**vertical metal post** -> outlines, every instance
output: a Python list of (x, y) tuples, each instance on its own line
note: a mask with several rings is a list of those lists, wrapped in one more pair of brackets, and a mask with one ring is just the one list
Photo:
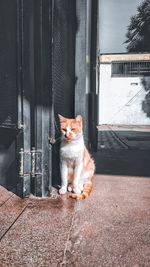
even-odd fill
[(87, 72), (86, 63), (86, 59), (88, 60), (88, 58), (86, 58), (86, 51), (87, 51), (86, 46), (86, 41), (87, 33), (86, 29), (87, 25), (87, 1), (83, 0), (76, 0), (76, 6), (77, 26), (76, 40), (75, 51), (75, 74), (76, 78), (75, 91), (75, 115), (80, 114), (82, 115), (84, 123), (84, 135), (86, 144), (88, 144), (88, 95), (87, 91), (88, 89), (86, 86), (86, 76)]
[(91, 82), (89, 98), (89, 111), (90, 117), (89, 136), (91, 148), (93, 150), (97, 150), (97, 139), (98, 131), (97, 133), (98, 115), (98, 94), (96, 85), (96, 81), (97, 61), (97, 34), (98, 28), (97, 30), (98, 23), (97, 19), (99, 18), (97, 16), (98, 12), (98, 0), (94, 0), (92, 1), (91, 16), (91, 65), (90, 63), (91, 69), (91, 74), (90, 72)]
[(32, 147), (31, 154), (31, 190), (32, 194), (36, 195), (35, 194), (36, 190), (35, 184), (36, 186), (36, 174), (35, 176), (36, 168), (36, 152), (35, 147)]
[(89, 94), (90, 90), (90, 71), (91, 67), (90, 69), (91, 59), (91, 12), (92, 4), (92, 0), (87, 0), (86, 13), (86, 22), (87, 20), (86, 25), (86, 94)]
[[(18, 83), (18, 126), (19, 132), (17, 140), (18, 152), (20, 151), (20, 157), (24, 157), (23, 151), (30, 152), (31, 144), (31, 107), (30, 109), (31, 101), (31, 89), (33, 85), (33, 73), (31, 70), (31, 65), (33, 65), (33, 42), (32, 38), (33, 32), (33, 1), (27, 0), (18, 0), (17, 3), (17, 55)], [(29, 154), (23, 160), (23, 167), (20, 168), (26, 168), (26, 175), (20, 176), (18, 187), (20, 192), (23, 197), (30, 196), (30, 172), (31, 160)], [(22, 148), (23, 150), (19, 149)]]
[(84, 133), (86, 144), (88, 144), (92, 149), (96, 149), (97, 145), (97, 127), (98, 108), (97, 110), (98, 104), (98, 97), (96, 85), (96, 70), (97, 60), (96, 62), (97, 56), (97, 16), (98, 0), (76, 0), (76, 10), (77, 18), (78, 26), (77, 24), (76, 45), (75, 70), (76, 79), (75, 92), (75, 115), (80, 114), (83, 116), (84, 124)]
[[(52, 1), (46, 0), (37, 0), (35, 3), (35, 18), (34, 22), (35, 26), (35, 44), (36, 42), (35, 51), (35, 77), (36, 99), (35, 101), (36, 105), (35, 110), (36, 118), (35, 122), (36, 136), (35, 147), (38, 152), (36, 160), (36, 166), (39, 171), (37, 172), (35, 180), (35, 192), (36, 196), (42, 197), (47, 195), (49, 190), (51, 186), (50, 174), (51, 152), (51, 148), (49, 144), (50, 119), (51, 101), (51, 90), (52, 85), (51, 74), (51, 41), (51, 33), (52, 27), (51, 23), (52, 17)], [(41, 157), (41, 160), (38, 160), (38, 157)]]

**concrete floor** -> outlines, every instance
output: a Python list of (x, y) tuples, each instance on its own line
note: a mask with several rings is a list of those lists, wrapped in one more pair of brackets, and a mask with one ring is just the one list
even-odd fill
[(54, 192), (51, 198), (37, 199), (33, 197), (22, 200), (12, 193), (0, 186), (0, 234), (1, 238), (0, 249), (0, 267), (18, 267), (22, 266), (33, 267), (56, 267), (58, 266), (69, 267), (150, 267), (150, 179), (145, 177), (113, 175), (95, 175), (93, 180), (94, 188), (92, 193), (89, 199), (82, 201), (76, 201), (67, 198), (67, 196), (60, 197)]

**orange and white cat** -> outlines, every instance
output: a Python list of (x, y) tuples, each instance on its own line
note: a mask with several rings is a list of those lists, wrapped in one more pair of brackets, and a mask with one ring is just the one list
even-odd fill
[(70, 197), (77, 199), (83, 199), (87, 198), (90, 194), (92, 190), (92, 182), (91, 180), (94, 174), (95, 170), (95, 166), (94, 162), (84, 144), (83, 133), (82, 120), (82, 116), (78, 115), (75, 119), (71, 119), (58, 115), (60, 122), (60, 128), (62, 135), (62, 139), (60, 149), (60, 160), (61, 182), (61, 187), (59, 191), (60, 194), (65, 194), (68, 190), (70, 193)]

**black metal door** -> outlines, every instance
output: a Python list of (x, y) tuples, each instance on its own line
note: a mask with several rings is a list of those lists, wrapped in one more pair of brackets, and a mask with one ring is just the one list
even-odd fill
[(34, 75), (32, 71), (33, 62), (33, 58), (32, 54), (33, 50), (33, 6), (32, 1), (14, 0), (2, 0), (0, 3), (0, 30), (1, 34), (0, 47), (0, 160), (0, 183), (8, 189), (21, 196), (26, 196), (30, 194), (30, 176), (31, 162), (30, 158), (31, 138), (31, 94), (33, 86), (33, 77)]
[(17, 81), (18, 73), (17, 50), (17, 19), (17, 1), (2, 0), (0, 3), (0, 184), (8, 188), (15, 191), (19, 179), (18, 175), (17, 160), (16, 162), (17, 152), (17, 147), (18, 125), (18, 108), (17, 110), (18, 102), (17, 94), (18, 92), (18, 79)]
[(24, 197), (32, 193), (38, 196), (43, 196), (47, 195), (51, 183), (50, 178), (51, 152), (51, 148), (48, 141), (50, 124), (51, 96), (51, 31), (52, 27), (51, 18), (51, 0), (0, 0), (0, 33), (1, 31), (0, 42), (0, 184), (20, 195)]
[(27, 196), (31, 193), (40, 197), (47, 196), (49, 190), (51, 186), (51, 147), (49, 143), (49, 134), (50, 124), (52, 124), (51, 115), (52, 104), (51, 100), (52, 82), (51, 74), (52, 50), (52, 0), (20, 0), (19, 15), (22, 23), (20, 32), (22, 33), (21, 44), (21, 55), (22, 70), (21, 79), (22, 83), (20, 87), (21, 100), (20, 103), (20, 116), (22, 128), (18, 144), (20, 148), (20, 179), (22, 179), (23, 196)]

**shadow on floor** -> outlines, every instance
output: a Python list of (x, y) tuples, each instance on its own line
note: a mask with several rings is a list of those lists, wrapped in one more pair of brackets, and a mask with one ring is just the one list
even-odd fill
[(97, 152), (93, 152), (92, 154), (94, 159), (95, 159), (96, 165), (96, 173), (99, 174), (123, 175), (132, 176), (146, 176), (146, 177), (150, 176), (150, 150), (138, 150), (118, 149), (102, 149)]

